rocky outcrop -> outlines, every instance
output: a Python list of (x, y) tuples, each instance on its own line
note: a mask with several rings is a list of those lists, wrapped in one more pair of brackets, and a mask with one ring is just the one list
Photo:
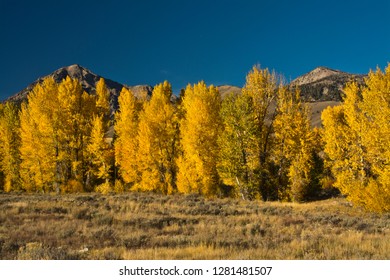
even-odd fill
[(296, 86), (301, 90), (301, 94), (304, 100), (308, 102), (321, 101), (341, 101), (343, 94), (343, 89), (347, 83), (351, 81), (355, 81), (359, 83), (363, 83), (365, 75), (356, 74), (352, 74), (344, 72), (338, 70), (334, 70), (326, 67), (318, 67), (308, 73), (301, 76), (292, 81), (289, 85), (293, 87)]

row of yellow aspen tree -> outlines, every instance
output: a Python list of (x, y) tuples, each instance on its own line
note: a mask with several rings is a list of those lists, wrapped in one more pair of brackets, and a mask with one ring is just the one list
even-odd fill
[[(133, 190), (158, 192), (163, 194), (184, 193), (198, 193), (207, 197), (226, 196), (253, 199), (292, 201), (305, 201), (318, 197), (324, 186), (333, 185), (354, 202), (371, 210), (381, 212), (390, 211), (390, 66), (384, 74), (379, 70), (370, 73), (364, 86), (352, 82), (346, 86), (344, 103), (323, 112), (323, 129), (313, 129), (310, 124), (310, 113), (306, 104), (301, 101), (299, 91), (285, 86), (278, 77), (267, 69), (255, 67), (248, 73), (242, 94), (231, 94), (221, 98), (217, 88), (201, 82), (187, 86), (176, 103), (171, 103), (172, 89), (168, 81), (156, 86), (150, 99), (136, 97), (129, 89), (123, 88), (119, 96), (119, 108), (112, 117), (110, 110), (109, 94), (103, 78), (97, 83), (96, 94), (85, 94), (79, 81), (68, 77), (58, 84), (51, 77), (36, 85), (20, 109), (10, 103), (0, 106), (0, 185), (6, 191), (51, 192), (72, 192), (95, 191), (105, 193)], [(113, 140), (107, 138), (107, 131), (114, 126)]]

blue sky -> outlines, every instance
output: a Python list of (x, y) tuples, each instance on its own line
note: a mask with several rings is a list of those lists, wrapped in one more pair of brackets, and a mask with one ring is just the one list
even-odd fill
[(324, 66), (352, 73), (366, 73), (377, 66), (384, 68), (390, 60), (390, 1), (333, 0), (323, 1), (312, 0), (308, 1), (262, 0), (255, 1), (237, 0), (209, 0), (119, 1), (81, 1), (14, 1), (0, 0), (0, 99), (4, 99), (22, 89), (39, 77), (46, 75), (61, 67), (77, 63), (107, 78), (130, 85), (145, 84), (155, 85), (165, 80), (170, 81), (176, 93), (187, 84), (203, 80), (208, 84), (230, 84), (240, 86), (244, 85), (247, 72), (256, 64), (273, 69), (282, 74), (289, 80), (307, 72), (318, 66)]

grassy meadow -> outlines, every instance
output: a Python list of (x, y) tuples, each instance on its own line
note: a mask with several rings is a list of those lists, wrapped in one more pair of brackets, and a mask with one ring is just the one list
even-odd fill
[(197, 195), (180, 195), (166, 196), (149, 193), (131, 193), (111, 195), (87, 194), (56, 195), (44, 194), (18, 194), (0, 194), (0, 259), (390, 259), (390, 214), (379, 215), (366, 212), (362, 209), (353, 207), (343, 198), (336, 198), (304, 204), (218, 199), (209, 200)]

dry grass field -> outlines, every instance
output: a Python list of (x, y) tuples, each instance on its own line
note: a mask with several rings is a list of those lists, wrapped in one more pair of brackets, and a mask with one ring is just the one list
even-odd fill
[(54, 195), (0, 194), (0, 259), (7, 259), (390, 259), (390, 214), (380, 215), (365, 212), (361, 209), (352, 207), (344, 198), (337, 198), (305, 204), (284, 203), (220, 199), (208, 200), (196, 195), (185, 196), (181, 195), (165, 196), (148, 193), (129, 193), (117, 195), (81, 194), (77, 195)]

